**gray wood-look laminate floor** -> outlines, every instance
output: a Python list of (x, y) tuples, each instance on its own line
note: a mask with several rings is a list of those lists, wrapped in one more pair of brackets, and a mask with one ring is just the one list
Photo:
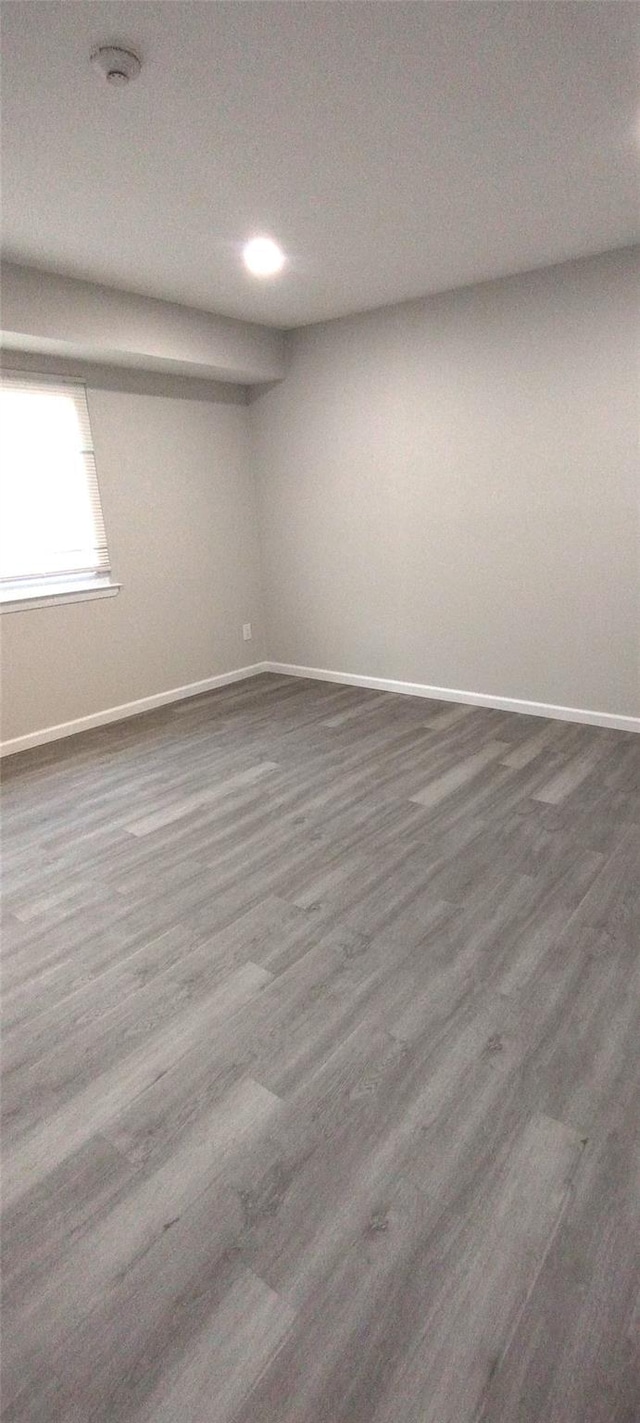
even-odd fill
[(266, 675), (12, 760), (4, 787), (3, 1417), (9, 1423), (423, 1423), (635, 1423), (640, 1416), (640, 741), (632, 734)]

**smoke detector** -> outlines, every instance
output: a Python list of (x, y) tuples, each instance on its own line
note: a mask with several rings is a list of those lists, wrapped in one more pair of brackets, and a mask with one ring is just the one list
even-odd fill
[(139, 75), (141, 67), (141, 62), (137, 54), (129, 49), (116, 46), (100, 46), (92, 51), (90, 58), (93, 65), (110, 85), (124, 86)]

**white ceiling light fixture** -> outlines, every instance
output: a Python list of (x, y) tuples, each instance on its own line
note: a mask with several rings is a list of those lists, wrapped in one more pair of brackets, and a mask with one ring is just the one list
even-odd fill
[(283, 268), (286, 260), (283, 251), (272, 238), (264, 236), (258, 236), (248, 241), (243, 248), (243, 258), (246, 268), (256, 277), (267, 277), (277, 275)]
[(92, 51), (90, 58), (93, 65), (109, 84), (116, 86), (124, 86), (139, 75), (141, 68), (141, 60), (135, 52), (127, 48), (116, 46), (99, 46)]

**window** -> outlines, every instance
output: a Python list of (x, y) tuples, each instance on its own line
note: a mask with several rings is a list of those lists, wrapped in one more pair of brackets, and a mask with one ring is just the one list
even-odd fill
[(119, 586), (112, 581), (93, 450), (86, 391), (81, 383), (10, 374), (3, 376), (0, 394), (0, 600), (4, 611), (101, 596), (117, 592)]

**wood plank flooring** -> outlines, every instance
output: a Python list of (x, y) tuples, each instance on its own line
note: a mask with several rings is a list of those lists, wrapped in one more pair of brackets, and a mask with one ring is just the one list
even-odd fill
[(638, 1423), (640, 1414), (640, 739), (631, 734), (269, 675), (11, 759), (4, 772), (3, 1417), (7, 1423)]

